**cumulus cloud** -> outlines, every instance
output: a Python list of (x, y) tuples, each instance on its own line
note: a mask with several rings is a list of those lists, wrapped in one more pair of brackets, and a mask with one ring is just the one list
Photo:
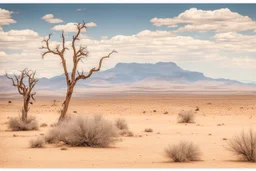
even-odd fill
[[(66, 32), (77, 32), (77, 27), (78, 26), (74, 25), (78, 23), (68, 23), (64, 25), (57, 25), (52, 28), (52, 30), (60, 31), (64, 30)], [(85, 24), (87, 25), (85, 26), (90, 27), (96, 27), (97, 25), (97, 24), (93, 22), (90, 22)], [(82, 32), (85, 32), (86, 30), (87, 29), (83, 29)]]
[(233, 32), (240, 31), (255, 30), (256, 28), (256, 23), (250, 17), (241, 15), (241, 14), (234, 12), (227, 8), (225, 8), (214, 10), (201, 10), (194, 8), (190, 8), (192, 9), (187, 10), (175, 17), (171, 18), (156, 18), (156, 17), (150, 20), (150, 22), (154, 24), (152, 25), (158, 26), (177, 27), (177, 32), (184, 32), (186, 31), (191, 32), (195, 31), (204, 32), (210, 31), (219, 32), (228, 32), (232, 31)]
[(45, 15), (41, 18), (47, 22), (52, 24), (53, 23), (60, 23), (64, 21), (58, 18), (55, 18), (53, 14), (47, 14)]
[[(4, 25), (8, 25), (14, 23), (16, 23), (16, 21), (12, 19), (11, 15), (14, 13), (14, 12), (0, 8), (0, 27)], [(1, 32), (1, 28), (0, 30)]]
[(38, 33), (32, 30), (27, 29), (25, 30), (11, 30), (7, 32), (0, 32), (0, 45), (1, 49), (12, 50), (22, 50), (28, 48), (36, 48), (40, 47), (40, 43), (42, 39), (38, 34)]

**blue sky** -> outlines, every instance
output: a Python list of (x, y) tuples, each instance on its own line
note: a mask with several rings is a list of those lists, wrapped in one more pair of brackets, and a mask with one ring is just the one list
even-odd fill
[[(256, 21), (256, 14), (255, 9), (256, 5), (246, 4), (230, 4), (228, 5), (222, 4), (154, 4), (0, 4), (0, 7), (12, 11), (20, 13), (18, 14), (13, 14), (13, 18), (20, 23), (7, 26), (3, 26), (4, 30), (7, 31), (13, 29), (32, 29), (38, 32), (42, 36), (47, 35), (53, 24), (47, 25), (44, 20), (39, 19), (46, 14), (53, 14), (58, 18), (63, 19), (66, 23), (71, 22), (80, 22), (83, 20), (86, 22), (92, 21), (97, 23), (98, 27), (90, 30), (87, 34), (93, 38), (98, 39), (105, 35), (111, 37), (119, 34), (124, 35), (132, 35), (146, 29), (153, 30), (166, 30), (166, 28), (158, 28), (153, 26), (149, 21), (151, 19), (155, 16), (165, 18), (170, 17), (174, 17), (186, 10), (192, 8), (196, 8), (204, 10), (211, 10), (223, 8), (228, 8), (243, 15), (249, 16)], [(210, 33), (179, 33), (182, 35), (188, 35), (203, 38), (213, 34)], [(75, 11), (78, 9), (84, 9), (81, 11)]]
[[(31, 49), (40, 45), (39, 39), (53, 32), (53, 41), (59, 41), (60, 30), (53, 30), (54, 26), (83, 21), (95, 23), (97, 26), (89, 28), (84, 34), (86, 38), (80, 42), (88, 43), (88, 47), (92, 51), (92, 55), (99, 55), (108, 53), (110, 49), (114, 48), (119, 51), (119, 55), (105, 65), (104, 69), (112, 68), (117, 62), (144, 62), (153, 63), (161, 61), (166, 62), (171, 61), (175, 62), (185, 69), (203, 72), (207, 76), (217, 78), (228, 78), (248, 82), (256, 82), (256, 78), (252, 74), (255, 70), (253, 66), (256, 62), (256, 53), (253, 48), (256, 43), (256, 4), (0, 4), (0, 9), (6, 10), (10, 12), (7, 17), (14, 19), (16, 23), (0, 23), (0, 28), (2, 28), (2, 34), (7, 38), (9, 42), (0, 39), (0, 50), (5, 58), (1, 58), (1, 73), (16, 71), (8, 65), (16, 58), (20, 61), (20, 67), (27, 66), (30, 62), (32, 67), (39, 68), (34, 63), (39, 62), (49, 66), (49, 72), (44, 71), (43, 67), (38, 70), (42, 70), (41, 76), (51, 77), (62, 73), (61, 66), (55, 67), (52, 61), (38, 61), (39, 57), (34, 57), (38, 52)], [(24, 36), (29, 37), (29, 41), (22, 42), (24, 46), (20, 46), (17, 39), (17, 46), (11, 47), (10, 39), (14, 39), (8, 33), (20, 36), (25, 40)], [(60, 23), (49, 23), (41, 18), (47, 14), (51, 14), (55, 17), (64, 21)], [(80, 68), (89, 68), (95, 64), (98, 58), (93, 59)], [(146, 39), (139, 36), (139, 33), (146, 33), (143, 31), (149, 31)], [(191, 12), (188, 16), (177, 18), (180, 14), (185, 14)], [(171, 19), (171, 23), (167, 24), (161, 20)], [(185, 28), (191, 21), (193, 29)], [(34, 42), (28, 33), (24, 35), (29, 29), (29, 34), (33, 34)], [(67, 33), (68, 41), (73, 33)], [(223, 13), (223, 22), (219, 15)], [(184, 30), (178, 31), (179, 27)], [(204, 19), (209, 16), (209, 20)], [(222, 28), (226, 24), (227, 28)], [(12, 30), (17, 31), (13, 34)], [(244, 20), (240, 24), (240, 20)], [(241, 50), (237, 48), (241, 46)]]

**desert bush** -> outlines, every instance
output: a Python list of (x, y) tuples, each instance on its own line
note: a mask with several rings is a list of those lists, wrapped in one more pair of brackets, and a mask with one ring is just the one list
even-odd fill
[(116, 127), (120, 130), (128, 130), (128, 125), (125, 119), (119, 118), (115, 121), (115, 123)]
[(153, 132), (153, 129), (151, 128), (147, 128), (143, 131), (148, 132)]
[(178, 115), (178, 122), (181, 123), (193, 123), (194, 121), (194, 112), (192, 111), (181, 111)]
[(36, 138), (38, 139), (34, 139), (30, 140), (30, 148), (41, 148), (45, 147), (45, 140), (42, 138)]
[(38, 130), (38, 123), (35, 117), (31, 116), (28, 116), (27, 121), (23, 121), (21, 118), (21, 117), (10, 118), (8, 123), (8, 127), (13, 131), (21, 131), (34, 130)]
[(251, 128), (248, 133), (245, 133), (244, 131), (239, 135), (237, 135), (232, 139), (228, 142), (228, 146), (229, 145), (227, 149), (232, 152), (239, 157), (244, 160), (246, 160), (252, 162), (256, 162), (256, 132), (254, 132)]
[(39, 126), (42, 127), (46, 127), (49, 126), (45, 123), (43, 123)]
[(165, 149), (165, 155), (169, 158), (173, 160), (175, 162), (183, 162), (196, 161), (200, 159), (200, 155), (201, 155), (199, 148), (191, 142), (190, 142), (183, 141), (175, 145), (170, 146), (169, 144), (169, 147)]
[(89, 117), (75, 116), (67, 120), (65, 120), (61, 122), (55, 127), (51, 129), (45, 139), (47, 143), (57, 143), (61, 141), (68, 145), (74, 146), (78, 146), (101, 147), (107, 147), (115, 142), (117, 134), (115, 126), (110, 122), (101, 117)]
[(119, 134), (120, 136), (133, 137), (134, 135), (135, 134), (131, 131), (127, 130), (119, 130)]

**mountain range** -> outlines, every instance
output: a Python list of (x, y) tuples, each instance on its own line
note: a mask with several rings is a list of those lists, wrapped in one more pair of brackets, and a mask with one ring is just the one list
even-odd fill
[[(256, 88), (256, 84), (249, 84), (238, 82), (240, 81), (225, 79), (215, 79), (207, 77), (202, 73), (193, 71), (184, 70), (173, 62), (160, 62), (155, 64), (143, 63), (119, 63), (113, 68), (93, 74), (90, 78), (85, 81), (81, 80), (77, 83), (76, 89), (78, 94), (98, 92), (102, 94), (106, 93), (120, 92), (118, 93), (131, 92), (137, 93), (146, 92), (177, 92), (186, 91), (209, 92), (248, 91), (253, 92)], [(65, 78), (64, 74), (50, 78), (40, 78), (38, 83), (36, 86), (36, 91), (43, 92), (58, 92), (62, 94), (66, 87)], [(0, 93), (16, 92), (15, 88), (11, 86), (11, 81), (4, 76), (0, 76), (1, 83), (0, 88)]]

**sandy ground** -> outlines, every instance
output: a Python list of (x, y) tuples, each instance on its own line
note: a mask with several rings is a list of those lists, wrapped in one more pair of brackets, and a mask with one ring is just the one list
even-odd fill
[[(45, 148), (37, 149), (28, 148), (29, 140), (47, 133), (49, 127), (42, 128), (38, 131), (30, 131), (14, 132), (8, 131), (7, 125), (8, 117), (12, 117), (17, 116), (21, 107), (22, 101), (17, 99), (12, 100), (10, 105), (7, 100), (0, 100), (0, 167), (42, 167), (46, 168), (65, 167), (81, 167), (85, 168), (92, 167), (116, 167), (120, 168), (127, 167), (145, 167), (149, 168), (168, 167), (188, 167), (192, 168), (205, 167), (256, 167), (256, 163), (242, 162), (237, 160), (236, 156), (226, 150), (228, 140), (223, 140), (223, 138), (231, 139), (234, 135), (250, 128), (256, 129), (256, 96), (211, 96), (181, 95), (183, 96), (149, 97), (150, 96), (134, 97), (99, 98), (83, 99), (74, 98), (71, 103), (69, 113), (73, 113), (74, 109), (79, 115), (88, 115), (101, 114), (106, 118), (113, 121), (119, 117), (126, 118), (130, 129), (135, 135), (134, 137), (122, 137), (122, 141), (117, 142), (113, 147), (103, 148), (67, 147), (69, 149), (64, 151), (53, 145), (49, 145)], [(164, 148), (171, 144), (175, 144), (181, 140), (190, 140), (199, 145), (202, 153), (201, 161), (185, 163), (175, 163), (170, 161), (164, 155)], [(40, 123), (46, 123), (49, 125), (57, 121), (58, 116), (58, 112), (61, 102), (56, 103), (59, 106), (52, 106), (54, 99), (37, 98), (37, 100), (31, 107), (30, 114), (36, 116)], [(190, 124), (181, 124), (177, 123), (177, 113), (182, 110), (195, 110), (197, 105), (200, 109), (196, 114), (196, 123)], [(154, 131), (150, 133), (143, 132), (145, 128), (152, 128)], [(217, 125), (223, 123), (222, 127)], [(169, 114), (162, 114), (167, 111)]]

